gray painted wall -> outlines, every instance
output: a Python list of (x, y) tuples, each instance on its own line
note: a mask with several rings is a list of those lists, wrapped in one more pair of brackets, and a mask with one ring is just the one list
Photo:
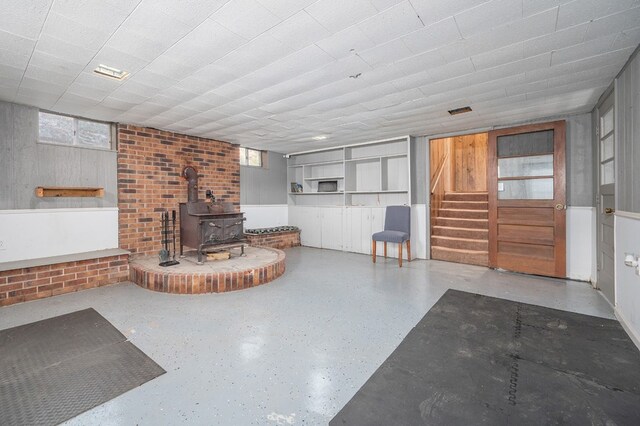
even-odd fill
[(428, 191), (427, 187), (428, 165), (427, 160), (428, 138), (423, 136), (411, 138), (411, 162), (412, 178), (411, 182), (412, 196), (411, 204), (426, 204)]
[[(117, 153), (113, 151), (61, 146), (38, 143), (38, 109), (0, 101), (0, 210), (11, 209), (62, 208), (97, 207), (117, 207)], [(106, 190), (104, 198), (39, 198), (34, 195), (35, 188), (39, 186), (90, 187), (102, 187)]]
[(264, 205), (287, 204), (287, 162), (283, 155), (279, 153), (268, 151), (267, 156), (266, 167), (259, 168), (257, 167), (241, 166), (240, 171), (240, 190), (241, 204), (248, 205)]
[[(592, 121), (591, 114), (587, 114), (551, 119), (545, 121), (566, 120), (566, 155), (567, 177), (567, 206), (594, 206), (594, 175), (592, 133)], [(412, 203), (417, 204), (425, 203), (428, 198), (428, 189), (426, 185), (427, 174), (426, 153), (428, 146), (428, 137), (416, 137), (412, 145), (412, 197)]]
[(616, 210), (640, 213), (640, 56), (637, 51), (625, 67), (616, 82), (616, 103), (615, 107), (617, 140), (616, 165)]

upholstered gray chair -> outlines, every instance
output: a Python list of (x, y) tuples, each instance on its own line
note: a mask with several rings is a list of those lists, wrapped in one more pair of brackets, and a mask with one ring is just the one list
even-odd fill
[(384, 230), (373, 234), (372, 237), (372, 255), (373, 263), (376, 263), (376, 244), (378, 240), (384, 242), (384, 257), (387, 258), (387, 242), (398, 243), (399, 245), (398, 257), (399, 267), (402, 267), (403, 242), (406, 242), (407, 248), (407, 255), (409, 263), (411, 259), (410, 236), (411, 212), (409, 206), (388, 206), (386, 209)]

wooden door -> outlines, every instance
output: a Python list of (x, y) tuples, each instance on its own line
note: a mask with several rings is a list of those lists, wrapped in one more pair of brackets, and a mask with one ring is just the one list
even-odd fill
[(599, 142), (597, 155), (599, 167), (597, 174), (599, 178), (597, 198), (598, 213), (597, 220), (597, 286), (611, 304), (615, 305), (615, 283), (614, 279), (615, 273), (614, 219), (615, 205), (615, 158), (614, 135), (615, 129), (614, 96), (612, 92), (597, 109), (598, 115), (598, 124), (597, 133)]
[(489, 266), (519, 272), (564, 278), (566, 273), (566, 195), (565, 156), (565, 121), (558, 121), (549, 123), (529, 125), (489, 132), (488, 157), (489, 231)]

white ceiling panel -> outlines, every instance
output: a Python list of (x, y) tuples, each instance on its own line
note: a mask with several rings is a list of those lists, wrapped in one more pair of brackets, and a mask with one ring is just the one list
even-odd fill
[(50, 8), (53, 0), (3, 0), (0, 6), (0, 29), (9, 33), (34, 40), (38, 38)]
[(358, 24), (359, 28), (372, 40), (377, 43), (383, 43), (387, 40), (402, 36), (425, 26), (420, 19), (415, 10), (409, 1), (405, 1), (385, 10)]
[(269, 34), (294, 50), (299, 50), (317, 41), (329, 36), (330, 32), (321, 25), (305, 11), (301, 11), (277, 25), (268, 31)]
[(341, 0), (319, 0), (309, 6), (305, 9), (310, 15), (326, 28), (333, 33), (342, 30), (378, 13), (378, 10), (367, 0), (351, 0), (347, 1)]
[(247, 39), (252, 39), (280, 22), (279, 18), (255, 0), (234, 0), (227, 3), (215, 13), (211, 15), (211, 18), (235, 33)]
[[(334, 145), (408, 133), (430, 134), (525, 121), (555, 114), (588, 111), (640, 42), (640, 0), (180, 0), (106, 0), (99, 2), (64, 0), (7, 0), (0, 4), (0, 99), (103, 120), (114, 120), (238, 142), (254, 147), (287, 151)], [(92, 73), (98, 63), (130, 72), (124, 81), (111, 80)], [(475, 112), (451, 118), (446, 110), (469, 104)], [(321, 142), (310, 139), (320, 133), (330, 136)]]

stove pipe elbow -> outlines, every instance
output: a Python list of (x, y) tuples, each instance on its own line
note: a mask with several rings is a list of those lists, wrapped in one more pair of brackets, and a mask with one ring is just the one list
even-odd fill
[(198, 178), (197, 171), (192, 166), (188, 166), (183, 169), (182, 174), (183, 178), (187, 179), (188, 183), (188, 203), (198, 202)]

